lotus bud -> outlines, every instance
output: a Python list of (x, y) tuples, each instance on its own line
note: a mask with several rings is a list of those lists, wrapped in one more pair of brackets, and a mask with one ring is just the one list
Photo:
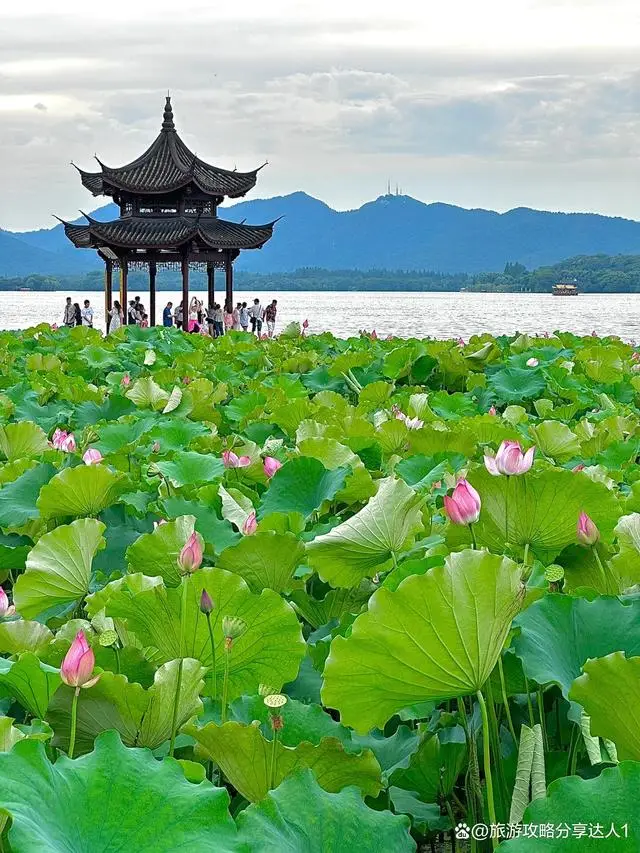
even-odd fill
[(225, 616), (222, 621), (222, 629), (225, 640), (225, 650), (230, 651), (234, 640), (242, 636), (245, 632), (247, 628), (247, 624), (243, 619), (236, 617)]
[(53, 331), (57, 331), (58, 329), (59, 328), (57, 323), (53, 323), (52, 325), (51, 323), (51, 330)]
[(524, 454), (519, 442), (506, 440), (502, 442), (494, 458), (486, 453), (484, 457), (485, 466), (489, 472), (494, 476), (504, 475), (509, 476), (524, 474), (532, 467), (535, 451), (535, 446), (533, 446)]
[(463, 347), (465, 346), (465, 342), (463, 338), (461, 337), (460, 336), (457, 340), (457, 344), (459, 347)]
[(251, 458), (245, 455), (239, 457), (237, 454), (230, 450), (225, 450), (222, 454), (223, 463), (226, 468), (240, 468), (249, 467), (251, 464)]
[(131, 378), (129, 374), (125, 373), (122, 378), (120, 383), (123, 388), (127, 388), (131, 383)]
[(265, 475), (270, 478), (282, 467), (282, 463), (277, 459), (268, 455), (264, 460), (264, 464), (263, 467)]
[(83, 458), (84, 463), (88, 465), (97, 464), (101, 462), (103, 458), (99, 450), (94, 448), (90, 448), (84, 453)]
[(15, 607), (9, 604), (8, 597), (4, 589), (0, 586), (0, 618), (11, 616), (15, 614)]
[(480, 514), (481, 506), (481, 500), (479, 494), (467, 480), (461, 478), (455, 487), (451, 496), (444, 496), (444, 509), (451, 522), (458, 525), (468, 525), (477, 522)]
[(589, 547), (593, 546), (598, 542), (600, 537), (600, 533), (597, 527), (593, 521), (585, 512), (581, 512), (578, 520), (576, 533), (579, 544)]
[(533, 357), (527, 360), (526, 365), (526, 366), (536, 368), (539, 364), (539, 360)]
[(242, 533), (245, 535), (251, 535), (255, 533), (257, 529), (257, 523), (256, 512), (252, 511), (247, 517), (242, 527)]
[(200, 599), (200, 605), (199, 603), (200, 610), (203, 614), (208, 615), (213, 611), (215, 607), (212, 599), (206, 589), (203, 588)]
[(193, 532), (182, 549), (178, 558), (178, 564), (182, 574), (188, 574), (193, 573), (198, 570), (202, 563), (203, 555), (203, 547), (202, 540), (198, 533)]
[(302, 328), (306, 330), (309, 326), (309, 322), (308, 319), (305, 319), (302, 324)]
[(497, 411), (495, 406), (493, 405), (489, 408), (488, 414), (492, 416), (496, 416), (497, 415)]
[(634, 351), (632, 354), (631, 358), (633, 361), (637, 361), (640, 360), (640, 352)]
[(378, 338), (378, 336), (376, 330), (374, 329), (371, 333), (370, 337), (372, 341), (373, 340), (377, 340)]
[(71, 453), (76, 450), (76, 443), (75, 438), (73, 433), (71, 433), (66, 436), (66, 438), (62, 441), (60, 449), (66, 452)]
[(83, 631), (79, 631), (74, 640), (61, 665), (60, 674), (63, 682), (69, 686), (76, 688), (88, 688), (94, 685), (98, 680), (100, 675), (93, 677), (93, 672), (95, 665), (95, 657), (93, 651), (87, 642)]
[(158, 441), (154, 441), (151, 448), (151, 452), (155, 454), (159, 453), (160, 451), (160, 442)]
[(572, 472), (577, 473), (581, 471), (585, 470), (585, 465), (581, 463), (575, 466), (572, 470)]

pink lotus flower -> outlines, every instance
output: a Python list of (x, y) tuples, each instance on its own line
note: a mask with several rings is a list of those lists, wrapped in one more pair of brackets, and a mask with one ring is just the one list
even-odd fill
[(308, 319), (305, 319), (302, 324), (302, 328), (305, 329), (305, 330), (309, 328), (309, 323)]
[(377, 340), (378, 338), (378, 336), (376, 330), (374, 329), (371, 333), (370, 337), (372, 341), (373, 340)]
[(222, 453), (223, 464), (227, 468), (243, 468), (251, 466), (251, 457), (244, 455), (240, 457), (231, 450), (227, 450)]
[(182, 574), (188, 574), (196, 572), (202, 564), (203, 556), (203, 545), (202, 540), (198, 533), (193, 532), (182, 549), (178, 558), (178, 564)]
[(439, 490), (442, 486), (442, 481), (440, 480), (437, 481), (432, 484), (432, 489), (437, 490)]
[(160, 442), (158, 441), (154, 441), (151, 448), (151, 452), (155, 454), (159, 453), (160, 451)]
[(537, 367), (539, 364), (539, 360), (533, 357), (527, 360), (526, 365), (526, 366), (531, 367)]
[(585, 512), (581, 512), (578, 520), (576, 533), (578, 542), (582, 545), (587, 546), (593, 546), (599, 541), (600, 533), (597, 527), (593, 521)]
[(56, 449), (62, 449), (62, 443), (67, 440), (68, 435), (67, 431), (62, 430), (58, 428), (54, 431), (51, 441), (52, 446)]
[(6, 593), (4, 589), (0, 586), (0, 618), (11, 616), (15, 614), (15, 608), (13, 605), (9, 605), (9, 601)]
[(255, 511), (249, 514), (246, 519), (242, 527), (242, 533), (245, 535), (251, 535), (255, 533), (257, 529), (257, 520)]
[(204, 614), (210, 614), (214, 609), (214, 603), (207, 590), (203, 588), (201, 595), (199, 607), (200, 607), (200, 611)]
[(585, 465), (581, 463), (575, 466), (572, 470), (572, 472), (577, 473), (584, 470), (585, 469)]
[(550, 337), (550, 336), (547, 330), (543, 333), (543, 337), (547, 339)]
[(282, 463), (277, 459), (273, 457), (269, 456), (265, 457), (263, 467), (265, 475), (270, 478), (282, 467)]
[(481, 506), (481, 500), (479, 494), (467, 480), (461, 478), (456, 485), (451, 496), (444, 496), (444, 509), (451, 522), (458, 525), (468, 525), (477, 522), (480, 514)]
[(392, 334), (388, 334), (386, 338), (387, 341), (391, 341), (394, 340), (394, 336)]
[(88, 465), (97, 464), (102, 461), (103, 457), (99, 450), (93, 448), (89, 448), (83, 455), (83, 461)]
[(126, 388), (127, 387), (131, 384), (131, 378), (129, 374), (125, 373), (122, 378), (120, 383), (122, 387)]
[(75, 452), (76, 448), (76, 443), (75, 438), (73, 433), (69, 433), (63, 441), (62, 441), (60, 449), (67, 453)]
[(62, 680), (66, 685), (76, 688), (89, 688), (99, 680), (99, 675), (92, 678), (95, 665), (95, 657), (93, 651), (87, 642), (83, 631), (79, 631), (74, 640), (61, 665), (60, 673)]
[(187, 385), (190, 384), (191, 380), (190, 377), (186, 376), (182, 379), (183, 384)]
[(414, 418), (410, 418), (395, 406), (391, 409), (394, 411), (396, 418), (404, 423), (408, 429), (412, 430), (421, 429), (424, 425), (424, 421), (416, 417)]
[(496, 416), (497, 415), (497, 411), (495, 406), (493, 405), (492, 405), (489, 410), (488, 413), (489, 415)]
[(597, 333), (594, 329), (591, 333), (591, 336), (594, 337), (598, 337)]
[(57, 331), (58, 329), (59, 328), (57, 323), (53, 323), (52, 325), (51, 323), (51, 330), (53, 331)]
[(459, 347), (463, 347), (465, 346), (465, 342), (463, 338), (461, 337), (460, 336), (457, 340), (457, 344)]
[(632, 354), (631, 359), (634, 361), (638, 361), (640, 358), (640, 353), (636, 351), (635, 350)]
[(533, 463), (535, 452), (535, 446), (533, 446), (524, 454), (519, 442), (506, 440), (502, 442), (494, 458), (486, 453), (484, 457), (485, 466), (489, 472), (494, 476), (505, 475), (510, 476), (523, 474), (530, 470)]

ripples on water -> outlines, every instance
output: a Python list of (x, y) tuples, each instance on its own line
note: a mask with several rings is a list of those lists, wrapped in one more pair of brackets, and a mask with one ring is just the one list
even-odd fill
[[(310, 332), (330, 331), (341, 338), (356, 334), (362, 329), (376, 329), (380, 336), (392, 335), (402, 337), (468, 337), (474, 333), (489, 332), (493, 334), (566, 330), (581, 334), (617, 334), (626, 339), (640, 339), (640, 294), (580, 295), (576, 297), (554, 297), (550, 294), (322, 292), (292, 292), (246, 293), (237, 291), (238, 300), (249, 302), (257, 295), (265, 306), (273, 297), (278, 299), (279, 309), (277, 329), (282, 329), (289, 321), (309, 319)], [(82, 305), (83, 298), (89, 298), (95, 311), (95, 325), (104, 330), (104, 302), (102, 293), (44, 292), (0, 292), (0, 328), (19, 329), (41, 322), (61, 323), (66, 295)], [(162, 309), (168, 300), (178, 303), (180, 293), (162, 292), (157, 297), (157, 319), (161, 318)], [(133, 291), (130, 298), (140, 295), (148, 310), (148, 293)], [(196, 292), (200, 299), (207, 294)]]

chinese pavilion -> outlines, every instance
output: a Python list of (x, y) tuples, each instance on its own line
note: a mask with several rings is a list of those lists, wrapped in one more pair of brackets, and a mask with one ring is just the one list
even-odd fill
[(155, 325), (156, 274), (158, 267), (175, 268), (181, 270), (183, 314), (186, 323), (189, 300), (189, 270), (192, 265), (207, 271), (208, 305), (214, 302), (214, 270), (225, 269), (225, 302), (230, 311), (233, 303), (233, 263), (243, 249), (260, 249), (272, 236), (274, 222), (258, 226), (234, 223), (218, 218), (217, 209), (224, 199), (242, 197), (255, 186), (259, 169), (248, 172), (229, 171), (206, 163), (189, 150), (176, 131), (170, 97), (167, 95), (161, 131), (149, 148), (137, 160), (118, 168), (107, 167), (97, 158), (101, 171), (87, 172), (78, 168), (83, 185), (95, 196), (110, 196), (120, 208), (120, 216), (113, 221), (100, 222), (83, 213), (88, 224), (74, 224), (63, 221), (66, 236), (79, 248), (95, 248), (105, 263), (105, 311), (112, 308), (113, 269), (120, 271), (120, 302), (127, 323), (128, 313), (127, 279), (129, 270), (147, 267), (149, 272), (150, 324)]

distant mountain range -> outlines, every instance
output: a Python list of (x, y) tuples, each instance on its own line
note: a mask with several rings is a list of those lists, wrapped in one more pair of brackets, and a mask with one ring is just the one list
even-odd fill
[[(575, 255), (616, 254), (640, 254), (640, 222), (594, 214), (557, 213), (518, 208), (502, 214), (484, 209), (466, 209), (441, 203), (426, 204), (405, 195), (385, 195), (352, 211), (337, 211), (301, 191), (286, 196), (244, 201), (219, 211), (228, 220), (259, 224), (283, 217), (276, 226), (273, 239), (261, 250), (243, 252), (237, 268), (258, 273), (290, 272), (303, 267), (319, 267), (330, 270), (373, 269), (474, 273), (502, 270), (507, 262), (518, 262), (530, 268), (553, 263)], [(65, 237), (62, 224), (48, 229), (26, 232), (0, 231), (0, 277), (36, 274), (77, 274), (100, 268), (102, 264), (94, 252), (76, 249)], [(112, 219), (118, 216), (118, 208), (110, 203), (90, 214), (99, 219)]]

